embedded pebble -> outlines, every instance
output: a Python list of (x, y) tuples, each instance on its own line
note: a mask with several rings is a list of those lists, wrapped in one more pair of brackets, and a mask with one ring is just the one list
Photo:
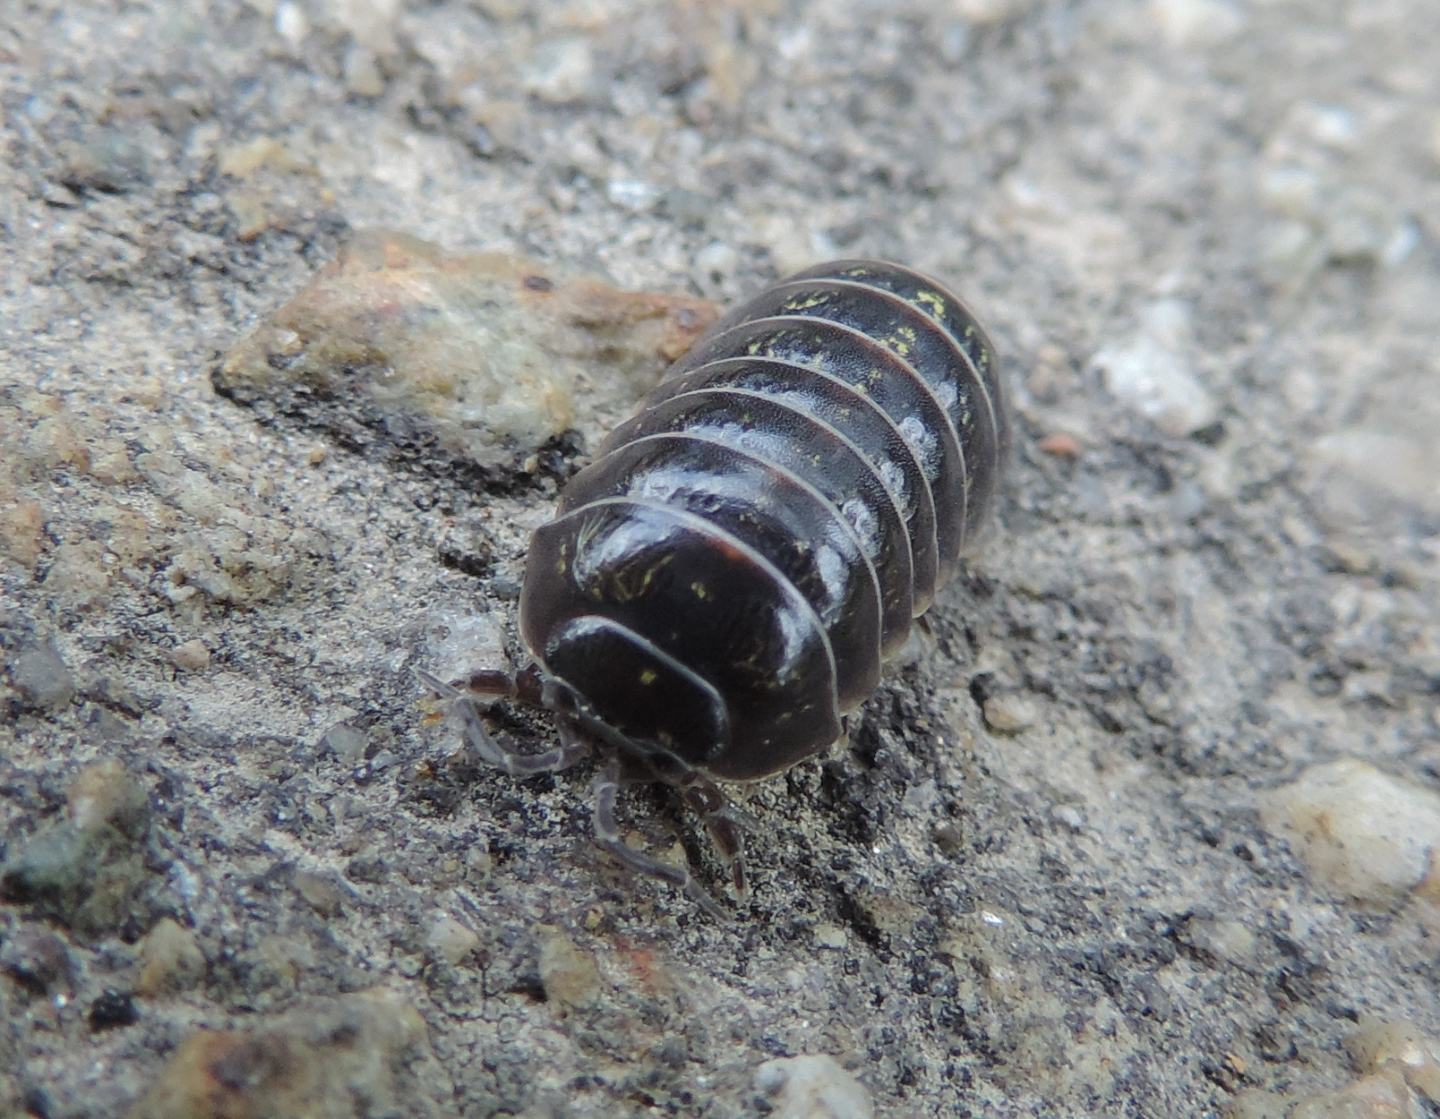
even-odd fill
[(107, 988), (91, 1002), (86, 1018), (92, 1032), (122, 1028), (135, 1024), (139, 1019), (139, 1011), (134, 1002), (132, 992)]
[(73, 674), (61, 655), (53, 640), (39, 640), (31, 639), (20, 646), (7, 666), (10, 684), (18, 694), (24, 706), (42, 711), (54, 711), (69, 703), (75, 692), (75, 680)]
[(1423, 1119), (1423, 1112), (1419, 1101), (1398, 1075), (1383, 1073), (1362, 1078), (1337, 1091), (1316, 1096), (1299, 1102), (1289, 1114), (1289, 1119)]
[(521, 72), (521, 87), (541, 100), (554, 104), (562, 104), (582, 99), (592, 91), (595, 81), (595, 61), (592, 47), (585, 38), (576, 36), (553, 39), (537, 44)]
[(770, 1100), (773, 1110), (769, 1113), (775, 1119), (873, 1119), (875, 1113), (869, 1092), (833, 1058), (827, 1055), (805, 1055), (768, 1061), (757, 1069), (754, 1082), (756, 1089)]
[(1018, 693), (999, 693), (986, 698), (983, 705), (982, 712), (986, 725), (993, 731), (1004, 734), (1016, 734), (1034, 725), (1038, 717), (1038, 712), (1033, 702)]
[(43, 507), (34, 500), (21, 501), (6, 487), (0, 490), (0, 552), (23, 568), (34, 569), (45, 547), (45, 517)]
[(659, 188), (643, 180), (626, 178), (616, 178), (609, 181), (606, 186), (606, 196), (608, 200), (625, 209), (637, 214), (649, 211), (657, 202), (660, 196)]
[(354, 764), (363, 759), (368, 740), (366, 733), (362, 730), (344, 723), (331, 727), (323, 736), (320, 743), (321, 747), (343, 762)]
[(1313, 441), (1306, 450), (1308, 486), (1321, 513), (1332, 526), (1358, 529), (1377, 528), (1405, 515), (1440, 515), (1440, 488), (1435, 485), (1440, 459), (1434, 440), (1421, 433), (1374, 427), (1355, 427), (1332, 432)]
[(1085, 818), (1082, 812), (1072, 805), (1056, 805), (1051, 812), (1052, 819), (1071, 832), (1078, 833), (1084, 829), (1085, 823)]
[(293, 875), (292, 884), (296, 892), (316, 913), (326, 917), (333, 917), (341, 913), (351, 892), (333, 871), (297, 870)]
[(539, 957), (539, 975), (548, 999), (568, 1008), (584, 1008), (594, 1006), (599, 1000), (602, 990), (602, 982), (594, 957), (557, 931), (553, 931), (542, 941)]
[(148, 997), (168, 992), (182, 991), (192, 987), (204, 976), (206, 965), (205, 956), (194, 933), (171, 918), (162, 918), (146, 935), (139, 945), (140, 970), (135, 987), (136, 993)]
[(472, 955), (479, 946), (481, 940), (474, 930), (448, 914), (442, 914), (433, 921), (426, 934), (426, 944), (433, 958), (454, 966), (459, 964)]
[(1257, 194), (1269, 209), (1281, 216), (1306, 221), (1313, 218), (1320, 204), (1323, 188), (1320, 178), (1315, 172), (1307, 168), (1286, 163), (1281, 163), (1264, 168), (1257, 178)]
[(40, 927), (20, 927), (0, 943), (0, 972), (34, 995), (44, 995), (72, 989), (75, 977), (75, 966), (64, 941), (53, 933)]
[(70, 821), (75, 827), (88, 831), (108, 826), (131, 838), (139, 837), (148, 830), (150, 815), (148, 792), (118, 761), (108, 760), (91, 764), (79, 772), (67, 791), (67, 807)]
[(1394, 903), (1420, 889), (1427, 894), (1440, 893), (1440, 873), (1436, 866), (1436, 853), (1440, 851), (1440, 795), (1413, 783), (1392, 776), (1359, 759), (1345, 759), (1307, 769), (1295, 782), (1271, 792), (1262, 807), (1262, 817), (1268, 829), (1289, 837), (1298, 854), (1321, 885), (1363, 902)]
[(440, 452), (485, 467), (525, 468), (537, 448), (605, 408), (617, 419), (713, 321), (716, 309), (707, 301), (685, 296), (622, 291), (596, 279), (564, 275), (549, 265), (502, 253), (451, 254), (429, 243), (395, 232), (360, 233), (304, 290), (231, 350), (213, 376), (217, 390), (268, 415), (291, 415), (352, 442), (374, 443), (411, 457)]
[(1217, 44), (1234, 35), (1242, 29), (1245, 21), (1241, 11), (1236, 5), (1225, 0), (1151, 0), (1150, 9), (1163, 38), (1174, 47), (1202, 47)]
[(714, 283), (721, 282), (733, 274), (739, 263), (739, 255), (732, 245), (717, 241), (711, 243), (697, 253), (695, 259), (695, 269)]
[(218, 151), (218, 168), (221, 174), (240, 179), (248, 178), (262, 170), (293, 171), (303, 170), (304, 165), (297, 155), (279, 139), (269, 136), (258, 136), (226, 147)]
[(952, 0), (954, 9), (957, 15), (968, 23), (978, 27), (992, 26), (1017, 18), (1033, 5), (1034, 0)]
[(1345, 1043), (1360, 1073), (1399, 1073), (1410, 1087), (1433, 1103), (1440, 1103), (1440, 1038), (1426, 1034), (1409, 1021), (1362, 1020), (1359, 1028)]
[(1229, 1102), (1224, 1111), (1225, 1119), (1288, 1119), (1294, 1100), (1290, 1097), (1262, 1089), (1249, 1088), (1237, 1093)]
[(104, 562), (104, 550), (98, 542), (90, 540), (61, 543), (55, 548), (50, 567), (42, 583), (43, 588), (64, 605), (80, 610), (89, 610), (104, 603), (108, 595), (110, 577)]
[(175, 646), (170, 653), (170, 658), (177, 667), (185, 671), (201, 671), (209, 667), (211, 656), (209, 648), (200, 639), (192, 639)]
[[(1342, 264), (1362, 264), (1383, 261), (1392, 242), (1401, 227), (1401, 220), (1390, 201), (1376, 193), (1352, 191), (1343, 193), (1324, 211), (1325, 231), (1330, 260)], [(1396, 254), (1403, 261), (1403, 254)]]
[(120, 131), (105, 129), (80, 140), (61, 145), (59, 154), (63, 164), (61, 175), (63, 184), (74, 189), (93, 190), (109, 193), (123, 193), (142, 186), (149, 180), (151, 173), (150, 161), (144, 148), (132, 138)]
[(25, 905), (87, 937), (112, 933), (136, 915), (152, 875), (146, 859), (151, 811), (146, 789), (116, 761), (94, 763), (80, 772), (69, 789), (66, 818), (40, 831), (21, 844), (0, 868), (0, 898)]
[(425, 1041), (425, 1025), (415, 1008), (396, 994), (378, 990), (308, 1003), (272, 1023), (247, 1029), (201, 1029), (183, 1042), (140, 1100), (127, 1113), (128, 1119), (194, 1119), (224, 1116), (333, 1116), (354, 1114), (355, 1101), (363, 1100), (366, 1114), (416, 1114), (402, 1107), (397, 1088), (409, 1058)]
[(1254, 932), (1240, 921), (1213, 917), (1196, 917), (1187, 924), (1185, 931), (1185, 940), (1195, 948), (1217, 959), (1241, 967), (1253, 967), (1256, 957), (1257, 942)]
[(352, 45), (345, 54), (342, 66), (347, 91), (359, 97), (378, 97), (385, 92), (385, 80), (384, 75), (373, 52), (358, 43)]
[(1101, 372), (1106, 388), (1113, 396), (1156, 424), (1162, 431), (1174, 436), (1185, 436), (1213, 424), (1218, 415), (1218, 407), (1210, 391), (1202, 384), (1189, 356), (1196, 344), (1191, 333), (1189, 308), (1184, 302), (1166, 299), (1153, 304), (1142, 313), (1140, 329), (1129, 338), (1096, 352), (1091, 364)]
[[(504, 624), (500, 612), (477, 611), (464, 603), (457, 608), (447, 605), (436, 606), (423, 620), (423, 636), (420, 642), (424, 663), (434, 665), (436, 673), (448, 679), (459, 679), (479, 669), (505, 662), (506, 652)], [(518, 598), (519, 583), (513, 588)]]
[(1079, 457), (1083, 450), (1083, 445), (1077, 437), (1065, 432), (1054, 432), (1040, 439), (1036, 444), (1038, 449), (1044, 453), (1059, 458), (1072, 460)]
[(276, 32), (293, 48), (298, 49), (309, 31), (309, 22), (302, 8), (289, 0), (284, 0), (275, 8), (274, 23)]
[(1291, 131), (1304, 133), (1300, 138), (1284, 133), (1272, 141), (1273, 161), (1262, 165), (1255, 181), (1256, 195), (1276, 218), (1266, 228), (1261, 238), (1259, 258), (1267, 279), (1294, 287), (1327, 263), (1393, 268), (1404, 262), (1418, 242), (1418, 230), (1405, 210), (1383, 192), (1350, 184), (1306, 165), (1302, 154), (1318, 144), (1343, 149), (1353, 144), (1354, 116), (1333, 107), (1307, 103), (1292, 113)]

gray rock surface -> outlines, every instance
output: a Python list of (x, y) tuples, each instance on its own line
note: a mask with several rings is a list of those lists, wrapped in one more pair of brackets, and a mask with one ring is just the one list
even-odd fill
[[(745, 1116), (785, 1099), (771, 1062), (803, 1058), (843, 1075), (852, 1112), (890, 1116), (1396, 1114), (1436, 1106), (1438, 876), (1433, 851), (1394, 834), (1374, 798), (1398, 788), (1427, 835), (1440, 782), (1440, 348), (1440, 9), (1425, 0), (722, 0), (437, 0), (181, 0), (152, 6), (34, 0), (0, 14), (0, 1115)], [(396, 229), (452, 252), (511, 252), (635, 289), (731, 302), (785, 271), (834, 255), (887, 255), (946, 277), (977, 305), (1003, 353), (1017, 413), (1017, 452), (996, 532), (931, 613), (926, 641), (886, 678), (847, 749), (736, 794), (762, 824), (749, 841), (754, 897), (728, 926), (616, 871), (588, 843), (588, 775), (514, 781), (472, 768), (412, 671), (460, 672), (509, 654), (527, 536), (611, 417), (584, 411), (538, 469), (470, 475), (439, 458), (377, 454), (295, 407), (263, 411), (216, 394), (220, 360), (368, 228)], [(717, 889), (721, 873), (664, 798), (636, 790), (621, 803), (636, 841), (678, 848)], [(551, 740), (543, 718), (502, 714), (502, 732), (537, 748)], [(1316, 772), (1332, 777), (1302, 815), (1281, 810)]]

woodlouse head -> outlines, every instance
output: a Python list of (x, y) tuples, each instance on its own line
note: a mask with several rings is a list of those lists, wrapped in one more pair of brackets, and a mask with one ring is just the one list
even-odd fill
[(582, 616), (562, 625), (548, 639), (541, 658), (552, 682), (554, 697), (547, 706), (627, 755), (672, 755), (699, 766), (728, 748), (731, 736), (725, 705), (713, 686), (649, 641), (617, 622), (596, 616)]

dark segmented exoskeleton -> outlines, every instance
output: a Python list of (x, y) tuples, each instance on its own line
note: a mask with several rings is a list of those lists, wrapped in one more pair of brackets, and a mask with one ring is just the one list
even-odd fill
[[(673, 786), (704, 821), (741, 894), (745, 889), (739, 814), (714, 781), (765, 778), (821, 751), (844, 736), (847, 718), (875, 688), (885, 658), (898, 649), (979, 532), (991, 507), (1011, 436), (991, 344), (966, 307), (940, 283), (894, 263), (853, 259), (817, 266), (774, 285), (717, 322), (563, 489), (556, 516), (533, 535), (520, 609), (520, 633), (535, 661), (517, 675), (483, 672), (465, 693), (426, 676), (427, 683), (458, 701), (470, 743), (483, 760), (513, 774), (560, 770), (598, 748), (608, 757), (596, 781), (595, 829), (599, 843), (631, 867), (676, 885), (713, 913), (720, 908), (685, 868), (656, 860), (621, 841), (613, 806), (622, 781), (657, 780)], [(543, 755), (515, 754), (490, 739), (471, 696), (504, 696), (546, 708), (558, 718), (562, 744)]]

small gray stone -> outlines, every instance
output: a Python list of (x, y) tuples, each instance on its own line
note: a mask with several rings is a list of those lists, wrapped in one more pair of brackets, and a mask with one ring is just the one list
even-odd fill
[(364, 731), (347, 724), (342, 723), (330, 728), (323, 736), (320, 743), (321, 747), (343, 762), (351, 764), (357, 763), (363, 758), (368, 739)]
[(20, 647), (9, 665), (10, 679), (25, 706), (40, 710), (55, 710), (69, 703), (75, 692), (75, 678), (52, 639), (30, 641)]
[(82, 140), (65, 145), (61, 152), (64, 163), (61, 178), (65, 186), (119, 194), (144, 185), (150, 178), (150, 161), (144, 149), (131, 138), (117, 131), (104, 130)]
[(147, 791), (115, 761), (97, 763), (82, 770), (70, 787), (67, 818), (33, 835), (0, 868), (0, 898), (32, 906), (34, 910), (88, 937), (116, 932), (130, 920), (141, 916), (145, 891), (152, 874), (146, 860), (150, 814)]
[(50, 994), (62, 989), (68, 989), (73, 985), (74, 964), (64, 941), (53, 933), (39, 927), (22, 928), (0, 944), (0, 972), (36, 996)]

